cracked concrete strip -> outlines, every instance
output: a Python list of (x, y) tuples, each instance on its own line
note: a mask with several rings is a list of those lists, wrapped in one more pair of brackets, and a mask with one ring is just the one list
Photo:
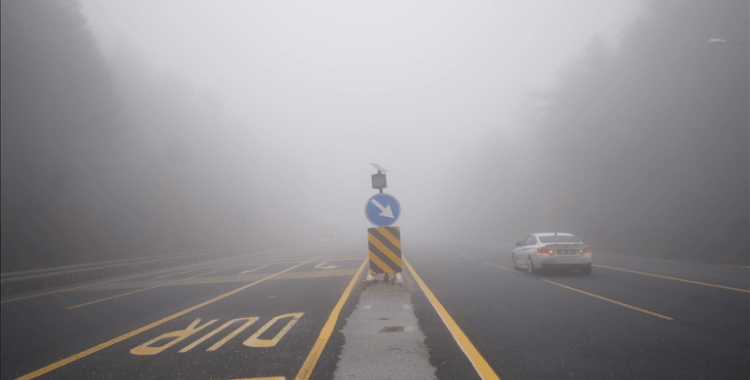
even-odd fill
[(345, 340), (334, 377), (335, 380), (356, 379), (436, 379), (435, 368), (429, 363), (429, 351), (424, 342), (425, 336), (419, 328), (418, 321), (414, 313), (410, 295), (419, 289), (412, 277), (404, 273), (404, 287), (378, 282), (369, 285), (362, 291), (357, 305), (342, 330)]

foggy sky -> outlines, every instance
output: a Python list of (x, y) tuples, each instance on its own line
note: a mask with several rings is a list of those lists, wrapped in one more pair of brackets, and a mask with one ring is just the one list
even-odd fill
[(448, 185), (457, 161), (469, 154), (491, 134), (511, 134), (522, 124), (528, 110), (528, 92), (550, 89), (559, 71), (597, 34), (616, 47), (618, 32), (640, 12), (637, 0), (435, 2), (431, 1), (328, 2), (236, 1), (122, 1), (82, 0), (83, 11), (105, 54), (127, 47), (140, 55), (154, 75), (176, 75), (191, 85), (194, 97), (206, 96), (215, 99), (236, 128), (221, 132), (230, 144), (248, 149), (248, 160), (237, 165), (241, 176), (243, 165), (256, 165), (255, 157), (261, 157), (282, 175), (303, 175), (297, 187), (282, 190), (283, 196), (303, 197), (309, 208), (300, 211), (314, 222), (334, 223), (363, 231), (368, 225), (363, 214), (364, 201), (376, 191), (369, 188), (370, 161), (389, 169), (387, 192), (398, 197), (405, 211), (398, 225), (414, 225), (439, 206), (435, 194)]

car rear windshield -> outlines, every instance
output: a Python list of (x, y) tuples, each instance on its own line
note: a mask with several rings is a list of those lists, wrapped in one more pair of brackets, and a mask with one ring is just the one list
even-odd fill
[(556, 236), (539, 236), (540, 241), (543, 243), (581, 243), (581, 241), (574, 236), (571, 236), (560, 235)]

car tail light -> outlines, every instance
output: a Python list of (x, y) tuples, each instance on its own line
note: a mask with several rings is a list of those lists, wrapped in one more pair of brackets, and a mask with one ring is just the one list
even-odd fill
[(586, 253), (590, 253), (593, 251), (588, 247), (584, 248), (586, 249), (579, 249), (579, 253), (583, 254)]
[(553, 248), (541, 247), (543, 248), (538, 248), (537, 251), (538, 253), (547, 254), (553, 255), (556, 254), (556, 250)]

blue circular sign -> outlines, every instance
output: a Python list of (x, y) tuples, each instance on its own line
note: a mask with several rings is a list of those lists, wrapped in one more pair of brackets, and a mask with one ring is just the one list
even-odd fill
[(365, 213), (368, 220), (373, 224), (380, 227), (384, 227), (392, 225), (398, 220), (401, 210), (400, 205), (397, 199), (391, 195), (382, 193), (384, 194), (377, 194), (368, 199), (365, 208)]

